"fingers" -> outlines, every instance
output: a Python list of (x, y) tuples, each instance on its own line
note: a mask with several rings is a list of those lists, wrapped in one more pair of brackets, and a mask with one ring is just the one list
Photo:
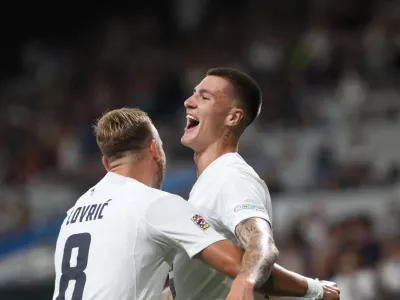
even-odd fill
[(335, 282), (325, 281), (321, 281), (322, 287), (323, 285), (324, 294), (323, 299), (328, 300), (339, 300), (340, 298), (340, 290)]
[(340, 300), (340, 295), (336, 293), (332, 294), (328, 293), (329, 294), (325, 294), (323, 298), (325, 300)]
[(339, 300), (340, 298), (340, 291), (338, 289), (334, 288), (329, 288), (331, 289), (324, 289), (324, 294), (323, 299), (328, 300)]
[(329, 290), (336, 293), (340, 294), (340, 289), (336, 287), (329, 287)]
[(322, 282), (321, 280), (321, 284), (329, 286), (332, 286), (337, 287), (337, 284), (335, 282), (327, 281), (323, 280)]
[(323, 287), (324, 291), (327, 290), (335, 291), (339, 293), (340, 293), (340, 289), (338, 287), (330, 286), (325, 286)]

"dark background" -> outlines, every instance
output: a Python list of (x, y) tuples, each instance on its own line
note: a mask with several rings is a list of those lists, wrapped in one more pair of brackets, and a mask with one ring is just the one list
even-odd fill
[(219, 66), (236, 67), (252, 75), (263, 91), (263, 108), (259, 118), (246, 132), (240, 144), (240, 152), (267, 183), (272, 196), (275, 236), (280, 252), (280, 264), (307, 276), (337, 281), (346, 300), (398, 299), (400, 270), (400, 195), (399, 191), (400, 141), (400, 1), (348, 0), (252, 0), (244, 1), (176, 0), (171, 1), (91, 2), (5, 2), (0, 5), (0, 299), (50, 299), (53, 292), (53, 259), (55, 239), (64, 213), (81, 194), (105, 174), (92, 131), (93, 122), (105, 111), (124, 106), (139, 107), (151, 116), (163, 139), (168, 161), (168, 169), (163, 189), (187, 197), (196, 176), (191, 151), (179, 144), (185, 121), (183, 103), (208, 68)]

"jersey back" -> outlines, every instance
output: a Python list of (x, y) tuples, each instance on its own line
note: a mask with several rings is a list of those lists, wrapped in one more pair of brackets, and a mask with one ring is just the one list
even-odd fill
[[(188, 203), (179, 197), (146, 186), (132, 179), (109, 172), (97, 185), (87, 191), (68, 212), (62, 224), (57, 242), (54, 261), (56, 274), (53, 300), (107, 300), (111, 299), (130, 300), (148, 300), (159, 299), (171, 264), (176, 252), (182, 249), (192, 256), (217, 240), (224, 239), (211, 230), (206, 233), (190, 220), (194, 212), (186, 209)], [(177, 211), (182, 216), (174, 218), (176, 222), (168, 222), (169, 215)], [(183, 216), (187, 216), (187, 225), (178, 222)], [(184, 227), (188, 227), (188, 234), (179, 234)]]

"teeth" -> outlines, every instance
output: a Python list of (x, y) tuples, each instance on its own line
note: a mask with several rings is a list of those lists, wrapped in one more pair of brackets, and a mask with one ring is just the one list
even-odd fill
[(200, 121), (196, 118), (190, 115), (187, 115), (187, 118), (193, 120), (197, 121), (198, 122)]

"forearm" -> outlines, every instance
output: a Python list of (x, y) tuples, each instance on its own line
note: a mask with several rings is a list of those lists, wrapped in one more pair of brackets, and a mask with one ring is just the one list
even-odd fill
[(240, 270), (238, 276), (245, 278), (249, 281), (254, 284), (255, 287), (259, 288), (264, 285), (271, 273), (272, 268), (278, 256), (278, 251), (274, 243), (271, 230), (267, 222), (261, 219), (254, 218), (245, 221), (238, 225), (236, 229), (237, 236), (245, 250)]
[(295, 297), (299, 297), (313, 299), (322, 299), (324, 292), (324, 288), (327, 288), (326, 292), (333, 295), (341, 291), (334, 291), (337, 286), (333, 283), (335, 287), (328, 287), (332, 284), (325, 284), (324, 287), (318, 279), (309, 278), (288, 270), (276, 264), (274, 264), (271, 275), (266, 283), (257, 291), (272, 296)]
[(215, 243), (209, 246), (202, 251), (198, 255), (194, 256), (199, 259), (212, 268), (225, 275), (231, 278), (235, 278), (240, 271), (243, 254), (243, 250), (227, 240), (223, 240)]
[(273, 296), (299, 297), (303, 297), (307, 293), (308, 289), (308, 283), (307, 278), (294, 272), (288, 270), (282, 267), (275, 263), (272, 268), (271, 274), (267, 282), (261, 287), (260, 291), (268, 295)]

